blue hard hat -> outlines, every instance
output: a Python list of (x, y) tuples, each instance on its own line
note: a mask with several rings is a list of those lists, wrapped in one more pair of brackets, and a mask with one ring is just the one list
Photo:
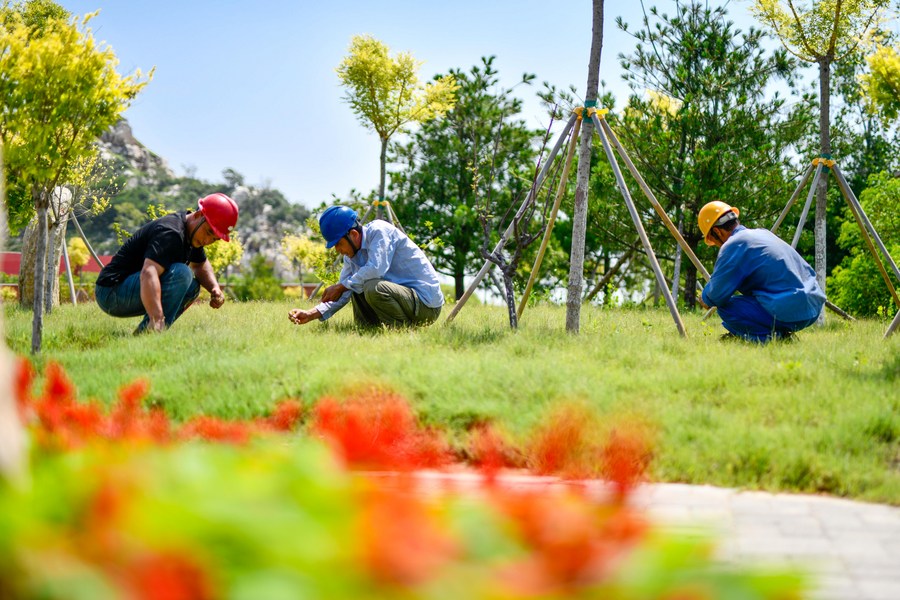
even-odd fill
[(358, 216), (355, 210), (345, 206), (331, 206), (323, 212), (319, 218), (319, 224), (321, 233), (326, 241), (326, 248), (331, 248), (337, 244), (350, 230), (358, 224)]

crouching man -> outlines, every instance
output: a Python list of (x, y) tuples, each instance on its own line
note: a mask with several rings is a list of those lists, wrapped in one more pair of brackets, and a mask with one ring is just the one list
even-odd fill
[(230, 241), (230, 233), (238, 220), (238, 208), (235, 202), (225, 194), (215, 193), (198, 200), (199, 210), (171, 213), (142, 226), (121, 247), (108, 265), (103, 268), (96, 282), (95, 294), (98, 306), (109, 315), (116, 317), (143, 317), (134, 333), (161, 332), (173, 324), (198, 296), (201, 286), (210, 293), (210, 307), (217, 309), (223, 305), (225, 298), (203, 248), (218, 240)]
[(707, 244), (720, 249), (711, 278), (703, 290), (701, 304), (706, 308), (716, 306), (729, 336), (760, 342), (791, 337), (792, 333), (816, 323), (827, 298), (816, 281), (814, 270), (792, 247), (766, 229), (749, 229), (739, 223), (739, 210), (723, 202), (713, 201), (703, 207), (698, 216), (698, 224)]
[(427, 325), (436, 321), (440, 314), (444, 301), (436, 271), (421, 249), (396, 227), (382, 220), (375, 220), (361, 227), (356, 212), (348, 207), (332, 206), (325, 210), (319, 218), (320, 229), (328, 248), (334, 247), (343, 257), (343, 266), (338, 283), (325, 289), (321, 303), (311, 310), (294, 309), (289, 312), (289, 319), (300, 326), (316, 319), (325, 321), (348, 303), (352, 303), (355, 324), (361, 327), (394, 327)]

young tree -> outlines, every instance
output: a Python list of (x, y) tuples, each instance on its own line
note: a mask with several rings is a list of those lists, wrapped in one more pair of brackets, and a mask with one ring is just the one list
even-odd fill
[[(819, 72), (819, 94), (820, 108), (819, 127), (820, 155), (831, 158), (831, 123), (830, 108), (832, 64), (840, 61), (854, 50), (875, 20), (877, 12), (889, 4), (889, 0), (813, 0), (810, 6), (800, 5), (793, 0), (755, 0), (751, 10), (763, 22), (772, 29), (789, 51), (803, 61), (817, 64)], [(815, 267), (818, 284), (825, 290), (827, 270), (826, 257), (827, 177), (821, 177), (817, 188), (815, 222)]]
[[(523, 101), (511, 96), (511, 90), (498, 88), (499, 76), (493, 65), (494, 57), (483, 57), (481, 66), (475, 65), (468, 71), (450, 70), (449, 75), (458, 85), (455, 105), (443, 118), (424, 123), (405, 145), (397, 144), (392, 147), (393, 159), (406, 167), (391, 177), (395, 213), (409, 234), (419, 240), (430, 241), (429, 252), (438, 271), (454, 278), (456, 300), (465, 292), (464, 275), (478, 269), (483, 259), (479, 251), (479, 239), (474, 233), (479, 226), (477, 210), (479, 195), (485, 193), (484, 184), (491, 182), (492, 212), (502, 215), (507, 212), (513, 200), (528, 188), (534, 167), (535, 157), (534, 144), (541, 133), (529, 129), (520, 116)], [(534, 76), (525, 74), (521, 82), (529, 83)]]
[[(111, 48), (97, 43), (87, 25), (92, 15), (72, 20), (60, 17), (53, 11), (43, 12), (40, 19), (29, 18), (35, 3), (27, 2), (14, 8), (3, 7), (3, 24), (0, 33), (0, 103), (5, 108), (0, 115), (0, 138), (7, 150), (7, 177), (16, 181), (16, 189), (27, 190), (32, 204), (23, 208), (37, 212), (36, 237), (35, 282), (43, 282), (48, 275), (46, 265), (48, 218), (53, 190), (64, 184), (80, 158), (96, 154), (96, 139), (113, 124), (147, 82), (139, 71), (124, 77), (116, 72), (117, 60)], [(35, 284), (32, 352), (40, 352), (44, 309), (44, 285)], [(53, 8), (54, 3), (41, 0), (36, 5)], [(58, 221), (63, 215), (54, 213), (53, 218)]]
[(422, 123), (443, 115), (454, 106), (454, 96), (457, 86), (452, 76), (441, 77), (430, 83), (424, 85), (419, 81), (418, 72), (421, 65), (410, 53), (402, 52), (391, 58), (387, 45), (368, 35), (357, 35), (352, 38), (348, 56), (344, 58), (336, 70), (341, 83), (348, 89), (344, 98), (351, 107), (363, 125), (375, 131), (381, 141), (379, 199), (383, 200), (385, 196), (387, 148), (390, 138), (415, 123)]
[[(578, 333), (580, 326), (580, 312), (584, 282), (584, 262), (586, 229), (588, 206), (587, 195), (593, 143), (593, 127), (590, 119), (584, 119), (582, 126), (577, 169), (572, 241), (567, 297), (566, 330), (571, 333)], [(598, 95), (599, 83), (599, 70), (603, 41), (604, 0), (592, 0), (592, 39), (589, 60), (585, 100), (585, 107), (595, 106)]]
[[(645, 180), (669, 214), (682, 212), (685, 240), (693, 249), (705, 248), (695, 220), (700, 208), (711, 200), (721, 200), (739, 206), (744, 216), (759, 222), (776, 217), (790, 194), (789, 181), (795, 170), (788, 158), (792, 145), (801, 140), (809, 124), (807, 104), (801, 102), (788, 114), (780, 94), (765, 95), (771, 83), (785, 77), (789, 84), (793, 64), (782, 49), (769, 56), (762, 47), (763, 32), (752, 28), (747, 33), (736, 30), (723, 8), (709, 9), (701, 1), (679, 2), (672, 17), (653, 8), (644, 17), (641, 29), (634, 34), (638, 43), (632, 56), (620, 56), (626, 79), (634, 92), (624, 112), (610, 119)], [(691, 308), (696, 303), (697, 273), (693, 263), (685, 264), (684, 299)], [(675, 247), (671, 235), (659, 225), (658, 217), (647, 215), (660, 247)], [(628, 32), (628, 25), (619, 20), (618, 26)]]

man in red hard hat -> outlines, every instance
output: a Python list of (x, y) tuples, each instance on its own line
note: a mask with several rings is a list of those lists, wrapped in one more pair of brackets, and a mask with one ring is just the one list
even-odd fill
[(95, 295), (98, 304), (103, 311), (114, 317), (144, 316), (134, 333), (161, 332), (170, 326), (198, 296), (201, 286), (210, 293), (210, 307), (217, 309), (223, 305), (225, 298), (203, 248), (219, 240), (230, 241), (230, 234), (236, 224), (239, 212), (236, 203), (225, 194), (215, 193), (198, 200), (199, 210), (171, 213), (142, 226), (121, 247), (108, 265), (103, 268), (96, 282)]

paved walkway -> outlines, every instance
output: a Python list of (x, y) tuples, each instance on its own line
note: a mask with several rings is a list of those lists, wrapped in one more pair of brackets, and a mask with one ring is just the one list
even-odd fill
[[(814, 573), (818, 584), (812, 597), (822, 600), (900, 600), (900, 508), (813, 495), (776, 494), (680, 484), (647, 484), (638, 489), (632, 498), (635, 505), (647, 510), (652, 520), (663, 525), (690, 528), (711, 528), (717, 537), (722, 558), (744, 562), (755, 561), (768, 564), (795, 565)], [(481, 478), (468, 472), (456, 473), (423, 472), (417, 475), (425, 488), (462, 490), (479, 488)], [(506, 473), (498, 479), (503, 485), (515, 488), (566, 485), (554, 478)], [(606, 495), (605, 484), (599, 482), (586, 484), (599, 498)]]

